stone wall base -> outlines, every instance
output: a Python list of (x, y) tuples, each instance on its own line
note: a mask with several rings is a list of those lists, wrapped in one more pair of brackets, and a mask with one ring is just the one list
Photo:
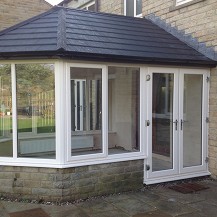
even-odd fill
[(135, 161), (131, 161), (88, 166), (79, 167), (64, 169), (42, 168), (19, 167), (3, 166), (0, 167), (0, 195), (3, 196), (21, 199), (36, 200), (53, 201), (57, 202), (70, 201), (91, 197), (104, 195), (140, 189), (143, 186), (144, 160), (137, 160)]

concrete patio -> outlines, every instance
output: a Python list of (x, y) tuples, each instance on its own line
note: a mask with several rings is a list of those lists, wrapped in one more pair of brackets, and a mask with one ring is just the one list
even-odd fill
[(198, 217), (202, 216), (217, 217), (217, 181), (207, 180), (197, 182), (209, 187), (209, 189), (200, 191), (196, 193), (187, 194), (183, 194), (170, 189), (168, 189), (169, 184), (165, 185), (157, 185), (143, 189), (142, 191), (136, 192), (125, 193), (118, 195), (97, 198), (93, 198), (83, 202), (79, 202), (72, 204), (62, 204), (61, 206), (53, 205), (18, 202), (12, 202), (5, 200), (0, 200), (0, 217), (169, 217), (173, 216), (188, 217)]

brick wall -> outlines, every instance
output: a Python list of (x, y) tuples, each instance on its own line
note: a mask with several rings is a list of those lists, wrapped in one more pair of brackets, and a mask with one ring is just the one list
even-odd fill
[(84, 199), (89, 197), (109, 194), (122, 192), (125, 191), (136, 190), (142, 188), (143, 184), (143, 160), (139, 160), (135, 161), (131, 161), (98, 165), (80, 167), (65, 169), (34, 168), (24, 167), (20, 167), (0, 166), (0, 196), (5, 196), (14, 198), (31, 199), (42, 199), (46, 201), (62, 201)]
[(1, 0), (0, 15), (0, 30), (2, 30), (18, 23), (32, 17), (44, 12), (50, 9), (52, 6), (45, 1), (43, 0), (33, 0), (35, 1), (29, 0), (10, 1), (8, 0)]
[(124, 0), (98, 0), (98, 11), (108, 13), (123, 15), (124, 13)]
[(209, 170), (214, 178), (217, 178), (217, 69), (212, 69), (211, 72), (210, 87), (210, 91), (209, 98), (210, 96), (209, 103), (209, 114), (210, 118), (209, 129), (209, 149), (208, 147), (209, 153)]
[[(217, 7), (217, 0), (206, 0), (189, 5), (177, 8), (173, 8), (174, 0), (160, 0), (156, 1), (148, 0), (143, 0), (143, 16), (148, 16), (153, 15), (159, 18), (166, 23), (175, 28), (182, 34), (191, 36), (193, 38), (197, 39), (199, 43), (204, 43), (209, 48), (213, 48), (208, 52), (217, 52), (217, 15), (216, 11)], [(202, 46), (202, 44), (198, 44), (198, 46)], [(217, 55), (215, 55), (216, 60), (217, 59)], [(189, 38), (189, 40), (190, 42), (191, 38)]]

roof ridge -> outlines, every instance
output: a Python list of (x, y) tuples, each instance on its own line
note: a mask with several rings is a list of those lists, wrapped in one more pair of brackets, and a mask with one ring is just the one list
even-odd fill
[(65, 10), (66, 9), (62, 8), (59, 11), (58, 16), (59, 16), (57, 28), (57, 50), (66, 50), (67, 45), (66, 42), (66, 15)]
[(27, 24), (40, 18), (52, 13), (53, 12), (60, 9), (59, 7), (55, 6), (54, 7), (47, 11), (35, 16), (28, 19), (24, 21), (14, 25), (10, 27), (5, 29), (5, 30), (0, 31), (0, 36), (5, 35), (3, 34), (9, 33), (9, 32), (14, 30)]

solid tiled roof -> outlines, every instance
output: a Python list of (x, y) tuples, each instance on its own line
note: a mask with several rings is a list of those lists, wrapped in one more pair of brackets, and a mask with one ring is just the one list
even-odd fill
[(186, 64), (215, 65), (215, 62), (211, 60), (179, 40), (170, 34), (148, 20), (144, 18), (135, 18), (117, 15), (108, 14), (60, 7), (55, 7), (47, 12), (23, 22), (15, 26), (0, 32), (0, 59), (4, 58), (45, 57), (61, 57), (87, 59), (97, 59), (115, 61), (124, 61), (150, 63), (165, 63)]

